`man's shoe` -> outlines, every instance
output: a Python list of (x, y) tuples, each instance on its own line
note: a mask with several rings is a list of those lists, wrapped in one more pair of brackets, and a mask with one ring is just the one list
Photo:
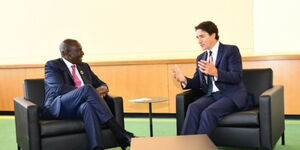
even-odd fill
[(129, 132), (126, 131), (123, 136), (123, 137), (119, 142), (120, 146), (122, 149), (123, 150), (127, 149), (125, 148), (129, 146), (130, 146), (131, 142), (131, 139), (135, 137), (133, 133)]
[(136, 137), (133, 133), (126, 131), (126, 134), (125, 135), (127, 139), (131, 142), (131, 139), (135, 137)]

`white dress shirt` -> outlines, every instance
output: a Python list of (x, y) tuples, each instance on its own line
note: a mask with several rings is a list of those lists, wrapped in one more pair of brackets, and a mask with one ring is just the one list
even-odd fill
[(83, 86), (84, 84), (84, 83), (82, 79), (81, 75), (80, 75), (78, 70), (76, 64), (73, 64), (67, 60), (63, 58), (62, 58), (68, 69), (71, 75), (72, 75), (72, 67), (71, 66), (75, 65), (76, 67), (75, 66), (76, 70), (75, 68), (76, 72), (75, 72), (81, 82), (81, 85), (79, 86)]
[[(219, 41), (217, 41), (217, 42), (211, 50), (206, 50), (207, 52), (207, 56), (209, 56), (209, 51), (212, 51), (213, 63), (216, 64), (216, 60), (218, 52), (220, 42), (219, 44)], [(213, 87), (212, 92), (216, 92), (220, 90), (216, 87), (215, 82), (216, 80), (217, 82), (217, 77), (214, 77), (214, 81), (213, 79), (212, 82)], [(209, 61), (209, 59), (211, 58), (207, 57), (207, 61)]]

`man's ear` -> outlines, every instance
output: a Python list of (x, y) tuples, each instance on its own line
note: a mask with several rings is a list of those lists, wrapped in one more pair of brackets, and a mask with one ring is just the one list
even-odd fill
[(65, 51), (62, 55), (62, 59), (63, 58), (69, 61), (70, 58), (68, 54), (67, 55)]
[(62, 56), (65, 57), (69, 57), (69, 51), (70, 50), (66, 49), (62, 51)]
[(216, 38), (216, 33), (212, 33), (211, 35), (215, 40)]

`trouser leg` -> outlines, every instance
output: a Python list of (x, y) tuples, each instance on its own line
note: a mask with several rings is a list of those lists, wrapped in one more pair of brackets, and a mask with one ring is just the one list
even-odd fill
[(215, 100), (217, 101), (215, 102), (210, 105), (205, 109), (203, 111), (201, 114), (201, 117), (197, 132), (199, 134), (206, 134), (209, 136), (211, 136), (217, 126), (219, 119), (225, 115), (238, 111), (238, 110), (237, 106), (233, 103), (233, 101), (226, 97), (222, 96), (221, 98)]
[(84, 121), (85, 125), (86, 132), (89, 138), (90, 143), (92, 148), (99, 146), (99, 147), (103, 147), (102, 143), (101, 132), (101, 127), (100, 125), (105, 123), (109, 120), (113, 118), (113, 116), (109, 108), (104, 100), (100, 96), (96, 90), (90, 85), (85, 85), (65, 94), (56, 99), (60, 101), (61, 105), (59, 119), (73, 119), (80, 118)]
[(109, 108), (104, 100), (100, 96), (96, 90), (90, 85), (85, 85), (81, 87), (65, 94), (60, 97), (61, 105), (62, 109), (61, 107), (62, 113), (61, 111), (60, 117), (64, 118), (66, 119), (75, 117), (75, 115), (78, 109), (82, 103), (87, 102), (91, 105), (90, 106), (94, 108), (95, 113), (97, 116), (101, 124), (102, 124), (106, 122), (113, 117), (113, 116)]
[(211, 97), (205, 96), (202, 97), (190, 104), (189, 104), (186, 115), (183, 125), (182, 129), (181, 134), (184, 135), (196, 134), (199, 124), (200, 118), (201, 120), (200, 115), (204, 109), (212, 103), (214, 102)]
[(85, 102), (86, 103), (81, 104), (81, 106), (79, 107), (77, 115), (82, 118), (89, 141), (92, 149), (97, 148), (95, 147), (103, 148), (101, 129), (101, 127), (98, 119), (93, 109), (93, 107), (91, 107), (89, 103)]

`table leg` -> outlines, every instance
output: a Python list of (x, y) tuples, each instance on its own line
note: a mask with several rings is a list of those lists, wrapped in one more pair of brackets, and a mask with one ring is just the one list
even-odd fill
[(152, 103), (149, 103), (149, 114), (150, 128), (150, 137), (153, 137), (153, 131), (152, 118)]

